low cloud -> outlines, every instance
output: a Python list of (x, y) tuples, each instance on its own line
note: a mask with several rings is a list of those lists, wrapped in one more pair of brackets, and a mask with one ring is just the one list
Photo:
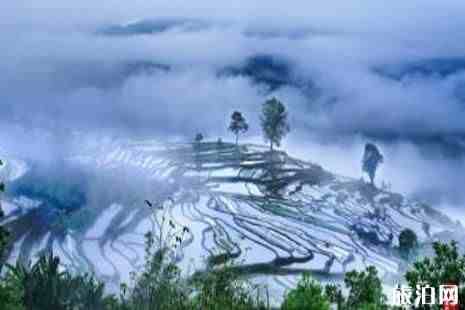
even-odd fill
[[(329, 145), (328, 153), (352, 142), (355, 150), (369, 139), (381, 144), (392, 159), (386, 163), (386, 176), (408, 192), (442, 192), (455, 204), (463, 203), (457, 184), (463, 183), (458, 172), (463, 168), (463, 143), (465, 136), (464, 84), (465, 73), (460, 65), (465, 57), (463, 26), (464, 3), (459, 1), (396, 1), (380, 4), (365, 1), (354, 3), (331, 1), (323, 3), (263, 1), (244, 4), (197, 1), (194, 6), (180, 1), (152, 4), (138, 0), (128, 3), (112, 0), (97, 3), (85, 0), (70, 6), (59, 1), (47, 0), (33, 5), (27, 1), (19, 0), (7, 4), (0, 14), (0, 45), (4, 47), (0, 52), (0, 117), (4, 131), (9, 133), (3, 141), (3, 149), (17, 149), (32, 154), (41, 154), (36, 149), (48, 147), (43, 153), (60, 154), (63, 136), (76, 131), (107, 135), (178, 137), (191, 138), (198, 130), (213, 138), (227, 134), (225, 125), (232, 110), (242, 110), (251, 124), (250, 137), (259, 136), (258, 117), (261, 102), (276, 95), (289, 106), (294, 138), (305, 140), (309, 137), (322, 149)], [(257, 55), (266, 55), (287, 66), (286, 80), (276, 88), (241, 69)], [(23, 137), (21, 132), (41, 132), (51, 142), (40, 145), (13, 143)], [(259, 74), (279, 75), (275, 67), (265, 68)], [(332, 167), (337, 170), (344, 161), (336, 154)], [(452, 64), (456, 69), (444, 71), (437, 61)], [(223, 75), (224, 68), (236, 68), (235, 74)], [(385, 74), (394, 67), (400, 75)], [(425, 178), (431, 179), (428, 185), (422, 184)]]

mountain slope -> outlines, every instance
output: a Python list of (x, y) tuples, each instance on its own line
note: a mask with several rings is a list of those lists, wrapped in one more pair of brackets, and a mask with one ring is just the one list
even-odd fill
[[(444, 215), (420, 202), (407, 199), (401, 195), (374, 188), (360, 181), (332, 174), (315, 164), (290, 157), (285, 152), (276, 152), (271, 155), (265, 147), (257, 145), (241, 145), (239, 149), (230, 143), (162, 144), (149, 141), (141, 142), (95, 143), (64, 162), (88, 172), (86, 203), (78, 209), (54, 204), (49, 193), (31, 198), (17, 192), (10, 192), (4, 204), (6, 216), (3, 224), (13, 232), (14, 241), (9, 261), (31, 259), (42, 250), (51, 249), (69, 266), (81, 270), (92, 270), (103, 279), (115, 284), (122, 280), (127, 280), (128, 272), (140, 266), (143, 258), (143, 235), (149, 230), (160, 226), (160, 215), (151, 218), (152, 211), (143, 203), (146, 199), (154, 202), (155, 208), (165, 205), (173, 222), (190, 228), (177, 256), (180, 266), (187, 272), (201, 271), (205, 266), (206, 257), (220, 262), (228, 257), (237, 258), (237, 271), (286, 287), (295, 284), (296, 275), (308, 270), (318, 279), (341, 279), (345, 271), (375, 264), (385, 281), (396, 277), (403, 264), (394, 250), (399, 232), (405, 228), (414, 229), (422, 242), (430, 242), (438, 235), (448, 231), (463, 233), (463, 228)], [(11, 159), (6, 166), (11, 175), (10, 186), (14, 187), (34, 171), (32, 165)], [(50, 185), (53, 196), (70, 190), (63, 191), (58, 185)]]

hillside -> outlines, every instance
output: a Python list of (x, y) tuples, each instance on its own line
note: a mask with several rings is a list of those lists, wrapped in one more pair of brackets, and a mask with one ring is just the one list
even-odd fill
[[(91, 270), (104, 280), (114, 284), (127, 280), (129, 272), (140, 267), (143, 259), (143, 236), (149, 230), (160, 225), (161, 211), (155, 219), (150, 216), (152, 211), (144, 201), (152, 201), (155, 209), (164, 206), (175, 223), (190, 228), (176, 257), (185, 272), (201, 272), (208, 256), (212, 262), (221, 262), (230, 257), (238, 261), (237, 270), (282, 288), (294, 285), (298, 274), (309, 270), (319, 280), (340, 279), (345, 271), (375, 265), (386, 282), (396, 279), (403, 264), (395, 250), (398, 235), (403, 228), (413, 229), (425, 244), (452, 231), (456, 234), (463, 234), (463, 228), (441, 213), (422, 203), (385, 190), (377, 189), (361, 181), (334, 174), (313, 163), (290, 157), (284, 152), (269, 153), (267, 148), (259, 145), (240, 145), (239, 151), (233, 144), (218, 142), (207, 142), (199, 144), (159, 144), (152, 141), (140, 142), (95, 143), (82, 148), (78, 153), (59, 164), (41, 168), (41, 164), (13, 159), (8, 160), (4, 172), (8, 179), (9, 192), (3, 204), (6, 216), (2, 223), (14, 233), (9, 261), (34, 259), (41, 250), (52, 249), (69, 267), (81, 270)], [(74, 199), (67, 203), (69, 195)]]

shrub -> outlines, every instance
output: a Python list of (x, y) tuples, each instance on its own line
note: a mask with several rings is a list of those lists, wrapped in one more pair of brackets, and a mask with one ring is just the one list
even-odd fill
[[(459, 295), (459, 304), (464, 304), (462, 299), (465, 293), (465, 289), (463, 285), (465, 284), (465, 256), (458, 253), (457, 243), (453, 242), (446, 244), (435, 242), (433, 245), (435, 256), (431, 258), (425, 258), (420, 261), (415, 262), (412, 269), (405, 274), (405, 277), (409, 286), (415, 288), (417, 284), (428, 284), (432, 287), (436, 288), (444, 284), (455, 284), (459, 286), (460, 290)], [(414, 291), (413, 298), (414, 300), (416, 296)]]
[(330, 310), (330, 304), (328, 299), (319, 283), (318, 283), (312, 279), (309, 274), (304, 274), (302, 279), (298, 283), (296, 288), (288, 292), (281, 307), (282, 310), (300, 310), (304, 309), (309, 310)]
[(19, 263), (14, 266), (10, 266), (3, 283), (8, 292), (14, 293), (14, 295), (8, 295), (15, 299), (19, 296), (25, 309), (32, 310), (66, 310), (70, 309), (77, 310), (99, 310), (106, 309), (113, 299), (113, 297), (104, 295), (104, 285), (96, 280), (91, 276), (86, 274), (82, 275), (73, 275), (67, 271), (61, 271), (60, 262), (59, 257), (54, 257), (52, 253), (48, 253), (50, 254), (41, 256), (35, 264), (26, 266)]
[(366, 270), (361, 272), (355, 271), (348, 272), (345, 276), (344, 283), (349, 291), (346, 303), (346, 308), (351, 310), (368, 309), (371, 307), (375, 307), (374, 309), (387, 309), (386, 302), (387, 298), (383, 293), (382, 283), (378, 276), (376, 268), (373, 266), (369, 266)]
[(243, 310), (266, 309), (268, 308), (263, 301), (260, 295), (259, 287), (246, 280), (242, 279), (239, 274), (234, 271), (233, 265), (227, 265), (217, 269), (208, 270), (206, 274), (195, 281), (195, 296), (192, 302), (192, 309), (200, 310), (207, 309), (215, 310), (232, 309)]
[(418, 241), (417, 236), (413, 230), (407, 228), (407, 229), (402, 230), (400, 234), (398, 239), (399, 243), (399, 252), (402, 258), (406, 259), (407, 260), (411, 258), (414, 254), (418, 246)]

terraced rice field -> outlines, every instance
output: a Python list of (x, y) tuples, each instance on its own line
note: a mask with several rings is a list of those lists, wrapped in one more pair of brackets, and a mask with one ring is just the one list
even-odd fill
[[(117, 285), (122, 281), (127, 281), (129, 272), (140, 267), (144, 256), (144, 234), (151, 230), (159, 233), (162, 213), (178, 227), (189, 227), (176, 254), (177, 261), (186, 273), (202, 272), (208, 259), (220, 262), (228, 258), (235, 258), (237, 271), (281, 289), (294, 285), (299, 274), (308, 270), (319, 280), (342, 279), (345, 271), (375, 265), (384, 279), (389, 282), (397, 278), (402, 263), (394, 249), (399, 232), (406, 227), (413, 229), (424, 243), (433, 240), (436, 234), (449, 230), (463, 231), (462, 227), (428, 206), (397, 194), (375, 188), (360, 181), (332, 174), (315, 164), (290, 157), (283, 152), (275, 152), (271, 155), (265, 147), (258, 145), (236, 145), (225, 143), (178, 144), (159, 144), (152, 141), (105, 143), (85, 147), (64, 162), (84, 171), (91, 171), (92, 181), (86, 183), (86, 200), (80, 208), (56, 212), (51, 217), (48, 209), (57, 208), (48, 196), (33, 198), (11, 193), (4, 198), (3, 207), (6, 214), (3, 222), (13, 233), (13, 241), (9, 257), (9, 262), (33, 260), (42, 251), (51, 249), (62, 258), (63, 263), (78, 270), (91, 270), (107, 282)], [(7, 162), (4, 173), (12, 186), (34, 171), (28, 162), (10, 158)], [(147, 207), (145, 200), (152, 202), (152, 208)]]

